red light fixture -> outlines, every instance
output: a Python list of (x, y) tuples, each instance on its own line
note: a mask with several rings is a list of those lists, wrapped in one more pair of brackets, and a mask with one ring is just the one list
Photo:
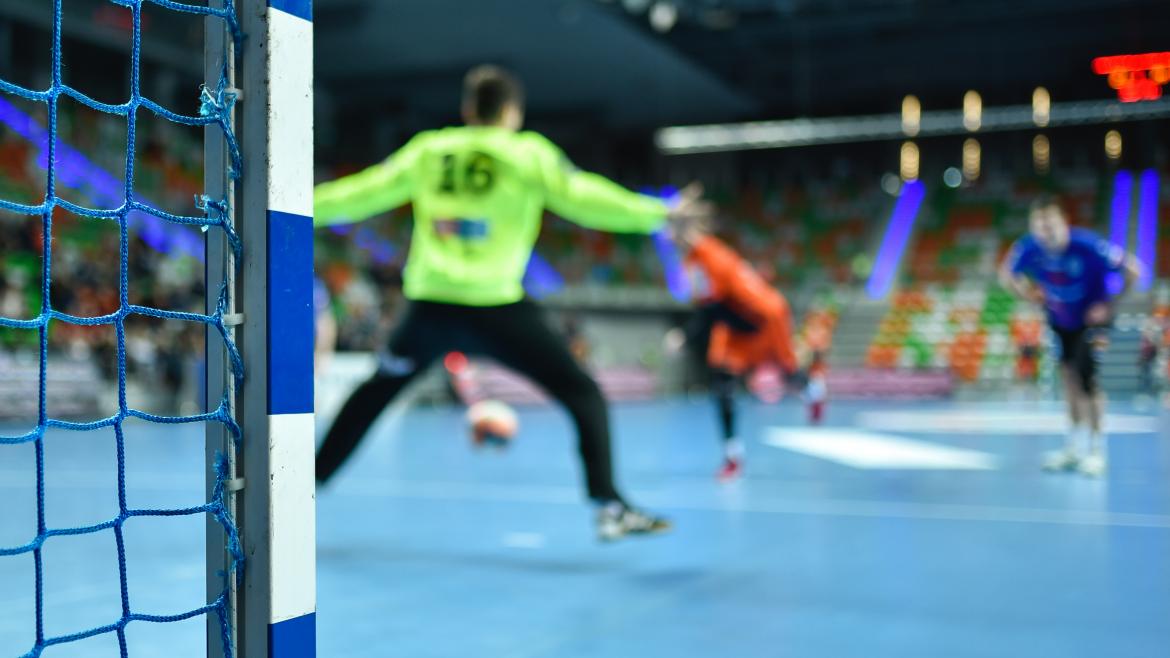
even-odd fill
[(1119, 98), (1122, 102), (1135, 102), (1143, 100), (1156, 100), (1162, 96), (1162, 86), (1170, 82), (1170, 52), (1100, 57), (1094, 59), (1092, 65), (1095, 73), (1107, 76), (1110, 87), (1117, 90)]

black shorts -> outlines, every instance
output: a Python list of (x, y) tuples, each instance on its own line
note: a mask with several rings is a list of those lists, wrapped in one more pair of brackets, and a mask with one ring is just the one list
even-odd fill
[(533, 381), (566, 409), (577, 426), (580, 450), (590, 497), (599, 501), (621, 500), (613, 481), (607, 405), (597, 384), (571, 355), (563, 337), (547, 323), (540, 308), (528, 301), (493, 307), (475, 307), (424, 301), (410, 301), (379, 361), (378, 371), (352, 393), (329, 430), (317, 456), (316, 471), (318, 481), (328, 481), (350, 455), (384, 409), (416, 377), (451, 350), (487, 356)]
[(755, 333), (759, 328), (754, 322), (723, 302), (708, 302), (696, 308), (686, 326), (685, 330), (687, 342), (693, 352), (705, 360), (712, 328), (720, 322), (726, 325), (733, 331), (739, 333)]
[(1082, 389), (1091, 394), (1097, 391), (1097, 375), (1099, 364), (1099, 356), (1098, 339), (1107, 328), (1101, 327), (1087, 327), (1074, 330), (1052, 327), (1060, 347), (1060, 363), (1069, 368), (1079, 376)]
[(565, 338), (548, 324), (541, 309), (531, 301), (526, 300), (501, 306), (477, 307), (425, 301), (410, 301), (388, 342), (388, 350), (381, 355), (380, 368), (392, 375), (397, 370), (408, 371), (427, 366), (451, 351), (490, 357), (543, 384), (545, 379), (579, 378), (586, 376), (569, 353)]

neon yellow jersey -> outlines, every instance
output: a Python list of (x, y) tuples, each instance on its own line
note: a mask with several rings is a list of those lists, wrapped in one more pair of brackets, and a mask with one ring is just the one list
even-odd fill
[(664, 224), (668, 209), (662, 201), (629, 191), (600, 176), (575, 169), (560, 149), (539, 134), (493, 127), (469, 126), (422, 132), (386, 160), (361, 172), (315, 187), (314, 225), (325, 226), (359, 221), (413, 201), (414, 221), (411, 247), (404, 273), (404, 294), (411, 299), (475, 306), (503, 305), (521, 300), (524, 295), (521, 281), (540, 229), (543, 211), (547, 209), (582, 226), (611, 232), (650, 233)]

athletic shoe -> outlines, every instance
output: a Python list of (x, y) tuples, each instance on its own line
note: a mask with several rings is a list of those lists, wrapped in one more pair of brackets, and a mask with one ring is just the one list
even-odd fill
[(733, 458), (727, 458), (717, 473), (716, 477), (720, 482), (727, 483), (733, 482), (742, 476), (743, 466), (741, 460)]
[(1054, 472), (1069, 472), (1077, 470), (1081, 460), (1079, 456), (1074, 452), (1067, 449), (1057, 450), (1046, 454), (1043, 466), (1044, 470)]
[(598, 514), (597, 521), (598, 538), (604, 542), (611, 542), (623, 538), (628, 535), (651, 535), (665, 533), (672, 529), (672, 524), (666, 519), (655, 517), (631, 508), (621, 503), (608, 505), (602, 507)]
[(1095, 453), (1087, 456), (1081, 460), (1077, 470), (1083, 475), (1094, 478), (1100, 478), (1105, 476), (1107, 471), (1107, 461), (1104, 455), (1099, 453)]

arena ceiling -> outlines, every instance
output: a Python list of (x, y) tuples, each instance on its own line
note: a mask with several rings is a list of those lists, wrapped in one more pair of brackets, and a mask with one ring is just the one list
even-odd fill
[[(1055, 101), (1109, 98), (1112, 91), (1090, 69), (1090, 59), (1099, 55), (1170, 50), (1170, 4), (1164, 0), (315, 0), (317, 80), (321, 106), (332, 116), (361, 110), (409, 129), (455, 118), (460, 78), (468, 67), (487, 60), (514, 68), (528, 84), (532, 116), (544, 124), (635, 131), (669, 124), (893, 112), (907, 92), (920, 96), (924, 109), (957, 108), (966, 89), (980, 90), (987, 104), (1026, 104), (1035, 85), (1047, 86)], [(189, 22), (173, 25), (174, 12), (148, 12), (147, 56), (162, 65), (197, 73), (202, 59)], [(66, 36), (116, 48), (127, 40), (106, 0), (67, 0)], [(27, 25), (48, 28), (50, 2), (0, 0), (0, 15), (17, 35)], [(649, 18), (657, 3), (670, 6), (674, 24), (666, 32), (654, 29)]]
[(677, 20), (664, 34), (650, 26), (655, 0), (317, 0), (319, 76), (340, 97), (373, 93), (425, 110), (451, 107), (462, 71), (476, 62), (492, 60), (514, 67), (529, 82), (535, 110), (552, 114), (602, 116), (609, 125), (639, 125), (896, 111), (904, 94), (916, 93), (927, 107), (958, 107), (966, 89), (980, 90), (988, 104), (1027, 103), (1035, 86), (1048, 86), (1055, 100), (1108, 98), (1112, 91), (1089, 68), (1093, 56), (1170, 49), (1170, 4), (1162, 0), (671, 0)]

